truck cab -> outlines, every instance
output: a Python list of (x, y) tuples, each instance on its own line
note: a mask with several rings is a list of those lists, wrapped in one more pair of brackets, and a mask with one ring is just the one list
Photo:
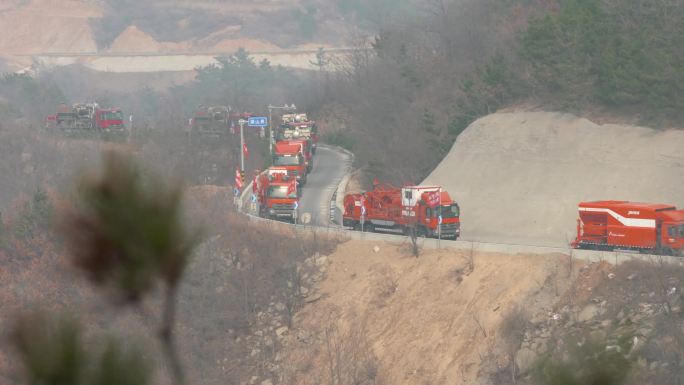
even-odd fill
[(455, 239), (460, 236), (460, 209), (457, 203), (453, 201), (447, 192), (436, 186), (406, 186), (402, 188), (402, 205), (405, 216), (415, 217), (415, 221), (420, 234), (432, 237), (451, 238)]
[(275, 144), (273, 158), (273, 166), (282, 167), (286, 169), (289, 176), (295, 178), (300, 189), (306, 182), (307, 176), (307, 167), (306, 162), (301, 145), (290, 144), (282, 141)]
[(296, 180), (292, 178), (288, 175), (288, 170), (282, 167), (271, 167), (258, 178), (257, 196), (259, 203), (259, 216), (272, 219), (282, 219), (296, 221), (299, 201)]
[(660, 238), (660, 249), (666, 253), (680, 256), (684, 256), (684, 210), (669, 210), (661, 212), (661, 219), (656, 223)]
[(57, 127), (57, 114), (53, 114), (49, 115), (45, 118), (44, 127), (47, 129), (51, 129)]
[(98, 129), (105, 130), (115, 129), (118, 130), (124, 128), (123, 118), (123, 114), (121, 110), (112, 108), (113, 109), (97, 109), (95, 113), (95, 125)]
[(312, 140), (304, 138), (296, 139), (281, 141), (284, 143), (290, 144), (292, 145), (301, 146), (300, 150), (303, 155), (305, 160), (306, 168), (307, 173), (311, 172), (313, 165), (313, 155)]

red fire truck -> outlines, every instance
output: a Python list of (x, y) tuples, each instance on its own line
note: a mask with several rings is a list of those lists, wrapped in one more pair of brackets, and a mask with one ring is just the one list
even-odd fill
[(72, 130), (76, 129), (83, 130), (90, 130), (94, 129), (107, 131), (112, 130), (121, 130), (124, 128), (123, 115), (121, 109), (115, 108), (103, 109), (99, 107), (97, 103), (79, 103), (72, 106), (65, 105), (61, 105), (57, 113), (47, 117), (45, 121), (45, 127), (49, 129), (54, 128), (58, 128), (66, 130)]
[(577, 223), (577, 237), (571, 246), (578, 248), (605, 250), (623, 249), (662, 254), (668, 254), (684, 256), (684, 210), (677, 210), (675, 206), (664, 204), (642, 203), (623, 201), (597, 201), (580, 203), (578, 208), (579, 216)]
[(281, 141), (281, 143), (284, 143), (299, 146), (305, 160), (306, 168), (307, 173), (311, 172), (313, 165), (313, 155), (312, 139), (299, 138), (301, 139), (294, 139)]
[(412, 227), (416, 228), (418, 235), (423, 236), (448, 238), (457, 239), (460, 235), (460, 212), (458, 204), (452, 200), (448, 193), (438, 186), (406, 186), (399, 188), (375, 182), (373, 190), (365, 193), (346, 194), (344, 201), (343, 225), (357, 230), (390, 232), (408, 234)]
[(273, 165), (286, 168), (289, 176), (296, 178), (298, 184), (300, 188), (306, 183), (307, 175), (307, 167), (305, 158), (302, 151), (302, 144), (292, 144), (281, 141), (275, 144), (273, 158)]
[(296, 179), (289, 176), (287, 168), (281, 167), (271, 167), (263, 173), (257, 178), (257, 197), (259, 204), (259, 216), (271, 219), (282, 219), (296, 221), (299, 203)]

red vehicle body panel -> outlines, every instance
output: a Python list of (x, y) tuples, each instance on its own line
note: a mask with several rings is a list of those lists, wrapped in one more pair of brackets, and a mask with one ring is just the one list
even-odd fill
[(622, 201), (580, 202), (578, 209), (579, 215), (577, 227), (577, 237), (572, 246), (577, 247), (618, 248), (630, 248), (642, 250), (660, 250), (680, 252), (684, 247), (684, 210), (677, 210), (673, 205)]

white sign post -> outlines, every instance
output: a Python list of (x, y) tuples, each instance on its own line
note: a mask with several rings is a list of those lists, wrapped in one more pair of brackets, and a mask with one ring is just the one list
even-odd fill
[(362, 233), (364, 230), (365, 216), (366, 210), (364, 202), (363, 201), (361, 208), (361, 216), (360, 218), (361, 228)]
[(240, 150), (241, 158), (240, 156), (241, 162), (241, 166), (240, 170), (243, 171), (245, 170), (244, 163), (244, 126), (247, 122), (246, 120), (242, 119), (241, 118), (238, 122), (240, 127)]
[(298, 208), (299, 206), (298, 201), (295, 201), (294, 206), (293, 217), (293, 221), (295, 225), (297, 224), (298, 214)]
[(441, 186), (438, 193), (439, 195), (438, 214), (439, 212), (438, 221), (438, 246), (436, 247), (440, 248), (441, 238), (441, 230), (443, 209), (441, 203)]
[(253, 193), (251, 197), (251, 211), (256, 214), (257, 212), (257, 198), (256, 194)]

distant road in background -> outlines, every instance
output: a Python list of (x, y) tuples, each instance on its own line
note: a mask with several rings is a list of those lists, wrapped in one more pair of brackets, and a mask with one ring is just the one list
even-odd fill
[[(160, 53), (156, 52), (144, 53), (94, 53), (52, 53), (31, 55), (33, 64), (21, 72), (37, 72), (58, 67), (75, 64), (80, 64), (90, 69), (102, 72), (125, 73), (165, 72), (193, 71), (197, 68), (219, 63), (215, 58), (220, 57), (228, 57), (234, 53), (214, 52)], [(280, 65), (284, 67), (311, 70), (319, 69), (315, 64), (317, 49), (295, 49), (278, 51), (250, 52), (250, 56), (258, 63), (266, 58), (274, 67)], [(328, 60), (343, 57), (353, 51), (355, 48), (341, 47), (339, 48), (324, 48)]]

